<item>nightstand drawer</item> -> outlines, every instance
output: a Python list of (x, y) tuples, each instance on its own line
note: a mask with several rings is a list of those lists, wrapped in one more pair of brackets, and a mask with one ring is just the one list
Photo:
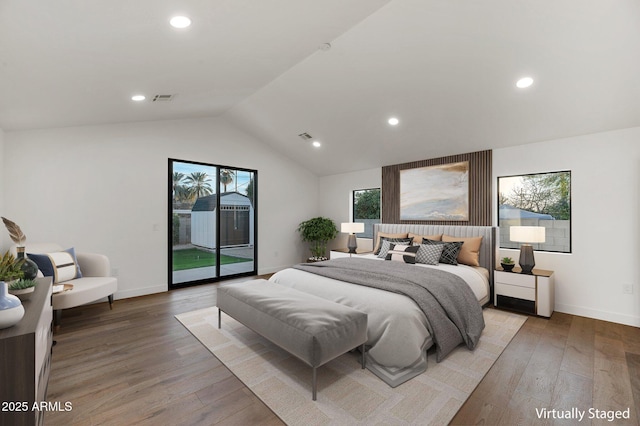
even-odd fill
[(496, 282), (509, 285), (529, 288), (535, 290), (536, 277), (532, 275), (525, 275), (516, 273), (506, 272), (497, 272), (495, 278)]
[(522, 299), (534, 301), (536, 300), (536, 295), (535, 288), (529, 288), (515, 285), (505, 284), (496, 281), (495, 290), (496, 294)]

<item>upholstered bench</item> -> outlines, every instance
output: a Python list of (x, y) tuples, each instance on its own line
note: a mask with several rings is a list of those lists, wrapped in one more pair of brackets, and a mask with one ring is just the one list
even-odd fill
[(218, 327), (221, 328), (221, 313), (223, 312), (298, 358), (313, 368), (312, 377), (312, 399), (316, 401), (317, 377), (316, 368), (347, 352), (360, 346), (362, 350), (362, 368), (365, 368), (364, 345), (367, 339), (367, 314), (354, 309), (313, 295), (261, 279), (223, 286), (217, 288)]

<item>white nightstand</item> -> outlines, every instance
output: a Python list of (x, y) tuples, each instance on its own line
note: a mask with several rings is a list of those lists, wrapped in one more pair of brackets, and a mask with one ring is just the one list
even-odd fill
[(373, 251), (366, 249), (356, 249), (356, 253), (354, 254), (349, 253), (349, 249), (334, 249), (330, 251), (330, 259), (334, 259), (342, 257), (347, 257), (358, 256), (360, 255), (373, 253)]
[(554, 272), (545, 270), (534, 269), (531, 275), (525, 274), (521, 274), (519, 269), (515, 267), (514, 272), (507, 272), (500, 270), (496, 270), (494, 276), (494, 305), (497, 307), (515, 310), (522, 312), (546, 317), (550, 317), (554, 310), (554, 297), (555, 293)]

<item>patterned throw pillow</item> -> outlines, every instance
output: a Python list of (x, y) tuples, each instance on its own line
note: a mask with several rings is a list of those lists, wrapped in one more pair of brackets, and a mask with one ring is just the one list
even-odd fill
[(71, 248), (64, 251), (42, 254), (33, 254), (29, 253), (28, 257), (36, 263), (44, 276), (49, 276), (53, 277), (53, 282), (56, 283), (63, 282), (82, 277), (82, 273), (78, 265), (74, 248)]
[(455, 265), (458, 265), (457, 258), (463, 244), (464, 243), (460, 241), (456, 242), (449, 242), (435, 241), (427, 239), (423, 239), (423, 244), (432, 245), (441, 245), (443, 248), (442, 253), (440, 257), (440, 263)]
[(408, 245), (412, 245), (412, 238), (393, 238), (381, 237), (381, 247), (379, 252), (377, 256), (379, 258), (385, 259), (388, 251), (389, 251), (391, 243), (398, 244)]
[(416, 254), (420, 246), (412, 246), (408, 245), (396, 244), (391, 243), (390, 248), (386, 256), (385, 260), (400, 261), (405, 263), (414, 264), (416, 263)]
[(441, 239), (442, 241), (447, 242), (461, 241), (463, 244), (457, 259), (458, 263), (474, 266), (480, 266), (479, 259), (479, 254), (482, 242), (482, 236), (476, 237), (455, 237), (447, 235), (443, 235)]
[(382, 246), (382, 243), (383, 239), (396, 238), (408, 238), (408, 233), (389, 233), (379, 232), (378, 231), (377, 236), (375, 243), (374, 254), (378, 255)]
[(443, 251), (444, 245), (426, 244), (421, 244), (418, 251), (416, 255), (416, 263), (426, 264), (431, 265), (438, 265)]

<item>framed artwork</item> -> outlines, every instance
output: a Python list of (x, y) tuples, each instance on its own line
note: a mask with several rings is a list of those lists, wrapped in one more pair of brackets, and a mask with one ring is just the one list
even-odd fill
[(459, 162), (419, 168), (400, 170), (400, 220), (447, 221), (469, 221), (469, 161)]

